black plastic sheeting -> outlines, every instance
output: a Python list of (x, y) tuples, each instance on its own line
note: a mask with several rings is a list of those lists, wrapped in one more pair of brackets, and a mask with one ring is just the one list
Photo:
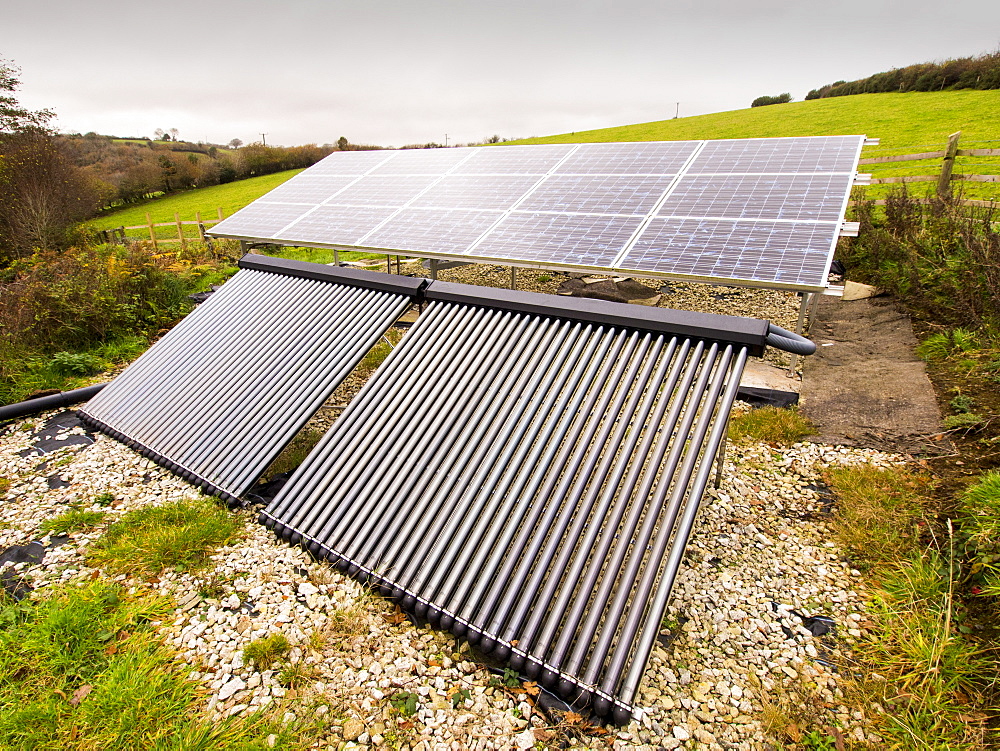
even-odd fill
[[(325, 558), (360, 580), (377, 586), (409, 612), (470, 641), (576, 706), (617, 722), (628, 722), (643, 670), (654, 645), (676, 574), (723, 436), (750, 345), (674, 334), (616, 323), (586, 310), (570, 318), (545, 314), (544, 300), (449, 284), (446, 299), (436, 299), (431, 284), (426, 311), (261, 515), (261, 520), (283, 538)], [(718, 316), (718, 325), (698, 329), (724, 337), (727, 323)], [(630, 307), (601, 302), (621, 321)]]

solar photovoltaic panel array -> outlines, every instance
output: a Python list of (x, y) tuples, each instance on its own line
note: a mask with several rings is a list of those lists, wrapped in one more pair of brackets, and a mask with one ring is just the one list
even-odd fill
[(335, 152), (216, 226), (211, 235), (306, 246), (365, 249), (428, 257), (615, 272), (805, 290), (823, 290), (865, 136), (810, 137), (703, 141), (522, 145), (502, 147)]

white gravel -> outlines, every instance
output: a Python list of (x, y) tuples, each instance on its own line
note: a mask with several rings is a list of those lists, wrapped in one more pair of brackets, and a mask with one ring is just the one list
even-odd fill
[[(316, 747), (477, 748), (527, 748), (566, 739), (580, 748), (704, 748), (753, 749), (773, 747), (763, 729), (764, 709), (804, 694), (856, 743), (875, 743), (863, 717), (842, 707), (840, 681), (835, 669), (860, 633), (865, 616), (859, 573), (850, 569), (832, 542), (818, 486), (820, 468), (840, 464), (897, 462), (899, 458), (873, 451), (801, 443), (783, 450), (757, 445), (730, 448), (723, 484), (707, 496), (665, 621), (664, 640), (655, 651), (640, 692), (641, 717), (627, 727), (597, 735), (557, 726), (520, 696), (491, 684), (491, 673), (450, 635), (413, 627), (384, 601), (300, 550), (280, 543), (244, 511), (244, 538), (214, 555), (212, 568), (195, 575), (166, 572), (151, 584), (120, 576), (127, 586), (152, 588), (170, 594), (178, 603), (173, 618), (158, 625), (206, 691), (205, 709), (220, 718), (278, 703), (288, 719), (301, 714), (328, 719), (328, 728)], [(47, 414), (9, 426), (0, 437), (0, 475), (13, 483), (0, 505), (0, 549), (41, 539), (39, 524), (74, 503), (108, 512), (110, 520), (131, 509), (199, 495), (195, 489), (115, 441), (100, 435), (92, 445), (63, 448), (44, 457), (28, 455), (33, 431)], [(91, 576), (83, 558), (98, 529), (50, 550), (40, 565), (13, 564), (40, 597), (48, 584)], [(249, 642), (280, 630), (293, 646), (285, 660), (266, 671), (244, 661), (242, 651)], [(804, 616), (826, 615), (836, 623), (833, 636), (814, 637), (793, 611)], [(417, 713), (408, 719), (392, 709), (390, 699), (401, 691), (417, 694)], [(297, 664), (305, 680), (293, 690), (281, 684), (281, 670)], [(94, 506), (95, 496), (108, 491), (117, 499), (111, 507)], [(70, 485), (51, 490), (46, 478), (55, 473)], [(463, 688), (469, 694), (454, 707), (450, 698)]]

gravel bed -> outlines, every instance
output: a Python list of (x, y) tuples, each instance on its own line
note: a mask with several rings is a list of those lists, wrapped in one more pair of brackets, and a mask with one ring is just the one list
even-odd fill
[[(316, 748), (526, 748), (567, 744), (583, 748), (771, 748), (764, 729), (768, 708), (806, 701), (855, 744), (878, 743), (863, 716), (844, 709), (838, 671), (866, 623), (859, 572), (850, 568), (830, 539), (828, 502), (818, 476), (824, 466), (863, 463), (890, 465), (900, 458), (875, 451), (801, 443), (783, 450), (760, 445), (730, 447), (722, 485), (707, 496), (658, 643), (640, 690), (638, 719), (625, 728), (595, 729), (566, 721), (558, 711), (534, 709), (525, 694), (500, 686), (486, 665), (448, 634), (414, 626), (387, 602), (296, 548), (287, 547), (256, 522), (254, 510), (243, 511), (244, 537), (213, 555), (212, 567), (195, 575), (167, 572), (148, 581), (119, 576), (126, 587), (164, 592), (178, 602), (172, 618), (157, 625), (205, 690), (205, 710), (219, 718), (273, 705), (289, 720), (296, 716), (327, 718), (327, 728)], [(199, 491), (117, 442), (97, 433), (92, 444), (67, 446), (41, 456), (30, 445), (50, 413), (0, 429), (0, 475), (12, 481), (0, 508), (0, 550), (37, 540), (48, 547), (42, 562), (7, 564), (3, 574), (17, 576), (41, 595), (51, 583), (89, 578), (95, 572), (84, 563), (87, 549), (102, 529), (54, 540), (40, 533), (40, 522), (65, 511), (69, 503), (108, 512), (108, 523), (130, 509), (198, 496)], [(250, 641), (280, 630), (293, 646), (282, 665), (263, 670), (244, 661), (242, 650)], [(406, 718), (389, 701), (402, 691), (417, 694), (416, 714)], [(806, 625), (826, 622), (817, 615), (832, 619), (833, 631), (817, 636)], [(111, 493), (117, 500), (109, 507), (94, 505), (100, 493)], [(302, 680), (288, 688), (290, 663)], [(81, 428), (71, 428), (66, 435), (86, 435)]]

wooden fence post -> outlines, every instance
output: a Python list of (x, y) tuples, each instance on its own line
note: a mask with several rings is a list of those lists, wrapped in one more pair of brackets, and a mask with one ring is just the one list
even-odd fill
[(186, 248), (185, 239), (183, 233), (183, 227), (179, 218), (179, 214), (175, 211), (174, 215), (176, 227), (177, 227), (178, 237), (182, 250)]
[(153, 222), (152, 221), (149, 213), (147, 211), (146, 216), (147, 221), (147, 225), (149, 232), (150, 238), (154, 246), (154, 250), (158, 248), (158, 243)]
[(217, 210), (218, 218), (220, 222), (224, 219), (224, 215), (222, 207), (218, 207)]
[(945, 155), (943, 159), (942, 168), (937, 185), (937, 194), (939, 198), (946, 199), (951, 198), (951, 181), (955, 158), (957, 153), (959, 140), (961, 135), (961, 130), (950, 135), (949, 137)]

